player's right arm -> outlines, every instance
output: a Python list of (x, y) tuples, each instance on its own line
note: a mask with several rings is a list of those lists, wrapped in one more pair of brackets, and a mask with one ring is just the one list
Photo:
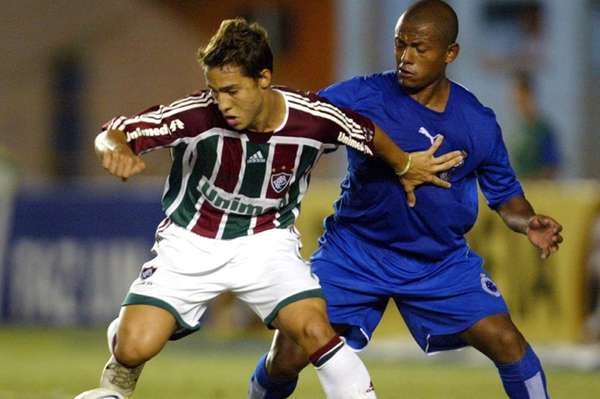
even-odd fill
[(157, 149), (168, 147), (173, 147), (208, 130), (213, 124), (214, 109), (212, 97), (206, 90), (176, 101), (167, 106), (162, 105), (152, 107), (132, 117), (121, 116), (113, 119), (103, 127), (103, 131), (95, 138), (95, 150), (104, 168), (111, 174), (124, 180), (139, 173), (146, 167), (139, 155)]
[(145, 169), (145, 164), (141, 157), (135, 154), (127, 144), (126, 134), (120, 130), (108, 128), (98, 135), (94, 141), (95, 151), (104, 169), (111, 174), (124, 180), (139, 173)]

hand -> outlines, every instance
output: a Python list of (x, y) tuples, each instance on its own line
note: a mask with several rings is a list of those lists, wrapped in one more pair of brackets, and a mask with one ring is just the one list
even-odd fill
[(562, 230), (562, 226), (556, 221), (550, 217), (542, 215), (535, 215), (529, 219), (526, 231), (528, 238), (535, 247), (541, 250), (540, 258), (545, 259), (555, 252), (559, 250), (559, 244), (563, 242), (563, 238), (560, 233)]
[(97, 145), (97, 152), (103, 167), (111, 174), (121, 178), (124, 182), (130, 177), (139, 173), (145, 169), (145, 163), (139, 156), (135, 155), (131, 149), (126, 144), (120, 143), (116, 144), (112, 143), (105, 145)]
[(450, 169), (460, 165), (464, 160), (464, 153), (460, 151), (453, 151), (437, 157), (433, 155), (439, 148), (443, 141), (443, 137), (438, 135), (429, 149), (425, 151), (415, 152), (411, 153), (411, 164), (407, 172), (400, 177), (401, 184), (402, 184), (406, 193), (408, 205), (413, 208), (416, 203), (416, 199), (414, 191), (417, 186), (426, 183), (430, 183), (440, 187), (447, 188), (451, 187), (450, 183), (438, 177), (436, 174)]

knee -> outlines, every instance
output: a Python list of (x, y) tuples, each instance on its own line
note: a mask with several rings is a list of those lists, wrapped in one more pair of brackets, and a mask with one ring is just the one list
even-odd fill
[[(289, 330), (290, 334), (289, 335), (303, 351), (307, 357), (327, 344), (336, 334), (325, 318), (310, 318), (304, 320), (293, 329)], [(288, 355), (284, 354), (284, 355), (287, 360)]]
[(303, 348), (305, 352), (310, 354), (329, 342), (336, 334), (328, 321), (325, 306), (325, 302), (319, 298), (311, 298), (288, 305), (280, 311), (274, 324), (279, 329), (286, 335)]
[(161, 350), (165, 343), (159, 343), (153, 338), (151, 334), (134, 327), (120, 327), (116, 338), (113, 353), (117, 361), (123, 365), (129, 367), (136, 367), (144, 363), (152, 358)]
[(524, 356), (527, 346), (527, 344), (525, 340), (518, 330), (514, 329), (502, 329), (496, 333), (496, 336), (494, 342), (494, 346), (495, 350), (491, 351), (494, 355), (492, 360), (497, 363), (513, 363), (519, 361)]
[(309, 349), (309, 352), (317, 349), (328, 343), (333, 337), (337, 335), (325, 318), (321, 319), (313, 319), (305, 323), (302, 327), (300, 331), (301, 336), (300, 340), (306, 342), (312, 343), (312, 348)]

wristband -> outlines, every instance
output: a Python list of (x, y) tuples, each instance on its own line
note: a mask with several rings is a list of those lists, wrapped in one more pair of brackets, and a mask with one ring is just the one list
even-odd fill
[(396, 175), (400, 177), (401, 177), (406, 174), (409, 170), (412, 164), (412, 154), (409, 154), (408, 156), (408, 160), (404, 168), (400, 171), (396, 171)]

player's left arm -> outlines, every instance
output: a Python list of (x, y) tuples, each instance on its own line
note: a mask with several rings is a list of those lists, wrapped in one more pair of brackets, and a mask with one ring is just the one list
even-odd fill
[(559, 249), (559, 245), (564, 241), (561, 232), (563, 226), (550, 216), (536, 214), (533, 208), (527, 199), (522, 195), (517, 195), (509, 199), (498, 207), (497, 211), (507, 226), (514, 231), (520, 233), (525, 234), (533, 245), (541, 251), (541, 258), (544, 259), (548, 257)]
[[(558, 250), (563, 240), (561, 235), (562, 227), (557, 221), (546, 215), (537, 214), (530, 203), (525, 197), (520, 183), (510, 164), (508, 152), (502, 136), (501, 130), (494, 117), (489, 119), (489, 125), (487, 129), (481, 129), (479, 137), (479, 155), (482, 159), (480, 164), (477, 168), (477, 177), (479, 186), (487, 200), (490, 207), (496, 211), (511, 230), (526, 235), (531, 243), (540, 250), (541, 258), (546, 258)], [(494, 116), (492, 112), (490, 116)]]

